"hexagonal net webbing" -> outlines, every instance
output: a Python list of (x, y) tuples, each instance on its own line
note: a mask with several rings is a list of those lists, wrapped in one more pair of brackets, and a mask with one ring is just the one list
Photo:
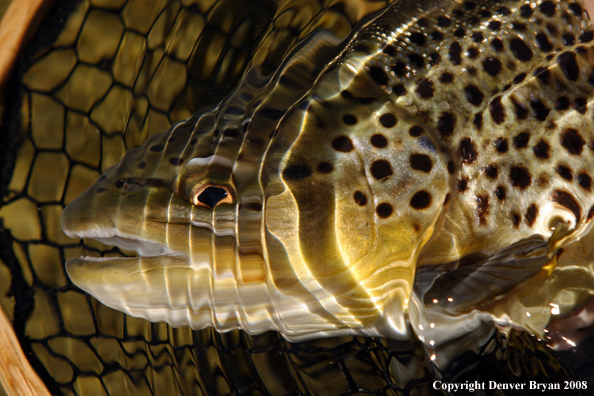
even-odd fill
[(316, 394), (341, 395), (364, 394), (416, 395), (443, 394), (432, 387), (435, 378), (508, 382), (547, 378), (550, 382), (581, 377), (593, 363), (586, 358), (559, 357), (527, 334), (513, 332), (509, 339), (496, 332), (480, 351), (463, 355), (436, 377), (419, 343), (357, 337), (331, 338), (292, 345), (274, 332), (252, 337), (240, 331), (219, 334), (210, 329), (199, 331), (150, 323), (107, 308), (71, 284), (64, 270), (65, 260), (82, 255), (120, 255), (124, 253), (91, 240), (72, 240), (61, 232), (59, 220), (63, 208), (111, 166), (117, 163), (127, 149), (141, 145), (150, 136), (164, 131), (174, 122), (186, 118), (201, 107), (215, 104), (227, 95), (251, 66), (258, 66), (264, 74), (273, 72), (288, 53), (309, 34), (323, 28), (345, 38), (360, 20), (387, 5), (387, 1), (317, 0), (177, 0), (69, 0), (55, 3), (21, 57), (5, 93), (0, 145), (0, 192), (0, 304), (11, 320), (24, 352), (52, 394), (77, 395), (191, 395), (214, 394), (296, 395)]

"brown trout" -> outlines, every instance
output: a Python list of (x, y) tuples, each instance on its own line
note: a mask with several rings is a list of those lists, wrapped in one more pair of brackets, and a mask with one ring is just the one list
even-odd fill
[(342, 43), (323, 31), (314, 34), (290, 55), (270, 77), (250, 69), (237, 89), (215, 108), (201, 111), (126, 153), (120, 163), (108, 170), (83, 194), (65, 208), (61, 225), (68, 237), (91, 238), (138, 253), (138, 257), (83, 257), (67, 262), (67, 272), (74, 283), (106, 305), (137, 317), (198, 329), (213, 325), (219, 332), (240, 328), (252, 334), (275, 329), (291, 340), (345, 334), (402, 338), (414, 333), (429, 346), (446, 341), (478, 328), (485, 321), (524, 329), (542, 336), (550, 320), (584, 304), (594, 293), (594, 247), (592, 241), (594, 150), (593, 118), (594, 54), (592, 27), (581, 2), (540, 0), (407, 1), (397, 1), (357, 29)]

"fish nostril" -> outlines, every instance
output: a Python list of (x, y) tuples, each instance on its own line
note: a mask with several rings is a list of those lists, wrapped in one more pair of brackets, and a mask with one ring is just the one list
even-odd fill
[(210, 186), (205, 189), (198, 195), (197, 200), (202, 203), (211, 208), (214, 208), (217, 204), (228, 196), (228, 192), (223, 188)]

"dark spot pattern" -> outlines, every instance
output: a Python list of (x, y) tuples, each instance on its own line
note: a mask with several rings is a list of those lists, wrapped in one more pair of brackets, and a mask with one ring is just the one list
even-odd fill
[(510, 96), (510, 100), (513, 104), (515, 113), (518, 120), (523, 120), (527, 118), (529, 113), (529, 111), (527, 107), (522, 103), (517, 100), (515, 96)]
[(452, 74), (448, 72), (443, 72), (440, 76), (439, 80), (441, 83), (448, 84), (452, 82), (453, 82), (454, 78), (453, 74)]
[(417, 46), (422, 46), (424, 45), (426, 41), (426, 37), (423, 33), (417, 32), (410, 34), (409, 40), (414, 44), (419, 45)]
[(551, 197), (553, 201), (566, 208), (570, 210), (574, 215), (577, 223), (581, 218), (581, 208), (575, 197), (570, 193), (566, 191), (562, 190), (554, 190)]
[(526, 77), (526, 73), (522, 73), (513, 78), (513, 84), (518, 84), (522, 82), (525, 78)]
[(536, 118), (541, 121), (545, 121), (550, 111), (544, 104), (541, 100), (533, 97), (532, 96), (530, 104), (532, 109), (534, 110), (536, 114)]
[(182, 158), (174, 157), (175, 158), (170, 158), (169, 161), (171, 165), (176, 165), (174, 166), (181, 165), (183, 163), (183, 159)]
[(470, 103), (475, 106), (479, 106), (482, 102), (484, 97), (482, 92), (480, 91), (476, 85), (469, 85), (465, 87), (466, 97), (469, 103)]
[(550, 146), (547, 142), (542, 139), (540, 139), (536, 145), (533, 148), (534, 155), (538, 158), (543, 159), (548, 159), (549, 157)]
[(410, 201), (410, 206), (415, 209), (418, 210), (422, 210), (427, 208), (431, 205), (432, 199), (430, 193), (424, 190), (422, 190), (414, 194)]
[(482, 129), (483, 121), (483, 117), (481, 113), (477, 113), (473, 119), (473, 124), (476, 130), (479, 131)]
[(466, 191), (466, 190), (468, 186), (468, 180), (464, 178), (461, 179), (457, 181), (457, 185), (458, 191), (462, 193), (462, 192)]
[(531, 204), (527, 209), (525, 215), (525, 220), (526, 224), (530, 227), (532, 227), (539, 213), (539, 209), (537, 205), (535, 204)]
[(500, 29), (501, 27), (501, 22), (496, 20), (493, 20), (488, 23), (488, 25), (489, 29), (495, 31)]
[(506, 138), (501, 137), (494, 140), (494, 144), (496, 148), (497, 151), (502, 154), (507, 152), (508, 150), (508, 143)]
[(513, 212), (510, 217), (511, 220), (514, 227), (514, 228), (518, 228), (522, 219), (520, 215), (514, 212)]
[(393, 172), (391, 166), (389, 162), (385, 160), (377, 160), (372, 163), (370, 170), (373, 177), (377, 180), (384, 180), (391, 176), (392, 176)]
[(493, 48), (495, 50), (499, 52), (503, 50), (504, 48), (503, 42), (498, 38), (496, 38), (491, 40), (491, 45)]
[(573, 179), (573, 174), (570, 168), (566, 166), (562, 165), (559, 165), (555, 170), (557, 174), (558, 174), (564, 179), (568, 181), (572, 181)]
[(347, 114), (343, 116), (343, 122), (346, 124), (351, 126), (356, 124), (357, 122), (357, 118), (354, 116), (350, 114)]
[(526, 132), (522, 132), (514, 137), (513, 142), (515, 148), (518, 149), (522, 149), (528, 146), (530, 135)]
[(387, 203), (380, 203), (376, 208), (376, 212), (379, 218), (385, 219), (386, 218), (390, 217), (390, 216), (393, 212), (393, 208), (391, 204)]
[(591, 42), (594, 38), (594, 31), (588, 31), (583, 33), (582, 33), (579, 38), (580, 42), (583, 43), (587, 43)]
[(472, 40), (476, 43), (479, 43), (483, 41), (484, 39), (484, 35), (480, 32), (476, 32), (471, 35)]
[(367, 198), (365, 194), (364, 194), (360, 191), (356, 191), (354, 194), (354, 200), (357, 205), (361, 206), (365, 206), (367, 202)]
[(459, 146), (459, 154), (464, 164), (471, 164), (475, 162), (477, 158), (478, 154), (475, 146), (471, 139), (467, 137), (461, 140)]
[(388, 77), (384, 70), (381, 67), (377, 66), (372, 66), (370, 67), (369, 68), (369, 74), (370, 76), (376, 83), (377, 84), (381, 86), (386, 86), (388, 83)]
[(549, 52), (553, 50), (553, 46), (549, 40), (546, 34), (541, 32), (536, 35), (536, 43), (539, 49), (543, 52)]
[(502, 68), (502, 63), (497, 58), (493, 57), (487, 57), (483, 62), (482, 64), (485, 71), (486, 72), (493, 77), (498, 75)]
[(163, 151), (163, 150), (165, 146), (162, 144), (157, 144), (152, 146), (148, 149), (152, 152), (159, 152)]
[(424, 154), (412, 154), (409, 158), (410, 166), (411, 164), (412, 169), (427, 173), (430, 172), (433, 166), (433, 162), (429, 156)]
[(563, 96), (562, 96), (558, 98), (555, 104), (555, 109), (558, 110), (563, 111), (568, 109), (570, 105), (570, 103), (567, 97)]
[(370, 142), (374, 147), (379, 148), (385, 148), (388, 144), (388, 142), (386, 138), (381, 134), (375, 134), (370, 138)]
[(448, 18), (444, 16), (440, 16), (437, 18), (438, 26), (443, 27), (449, 27), (451, 24), (451, 20)]
[(310, 167), (301, 165), (291, 165), (286, 167), (283, 171), (283, 178), (288, 181), (298, 181), (307, 178), (312, 175), (312, 170)]
[(448, 172), (449, 174), (453, 174), (455, 171), (455, 166), (453, 161), (451, 159), (449, 162), (448, 160), (447, 166)]
[(559, 65), (560, 65), (565, 77), (571, 81), (576, 81), (579, 76), (579, 68), (576, 59), (576, 54), (573, 52), (565, 52), (560, 55), (557, 59)]
[(385, 113), (380, 116), (379, 121), (382, 126), (386, 128), (391, 128), (395, 126), (397, 122), (397, 119), (393, 114), (389, 113)]
[(581, 155), (585, 142), (581, 135), (580, 135), (578, 131), (572, 128), (569, 128), (562, 133), (561, 138), (561, 143), (563, 147), (567, 150), (569, 154), (574, 155)]
[(483, 225), (483, 226), (487, 224), (487, 221), (486, 216), (488, 215), (489, 209), (489, 197), (486, 195), (477, 195), (475, 198), (477, 204), (476, 208), (479, 221), (479, 225)]
[(470, 59), (474, 59), (477, 58), (480, 53), (479, 49), (478, 49), (475, 47), (471, 47), (467, 49), (467, 54)]
[(551, 74), (549, 69), (544, 67), (539, 67), (534, 71), (533, 75), (537, 77), (539, 80), (545, 84), (548, 84), (550, 80), (550, 76)]
[(424, 129), (421, 126), (417, 125), (413, 125), (409, 130), (409, 135), (412, 137), (417, 137), (423, 134), (424, 133)]
[(512, 53), (518, 60), (522, 62), (526, 62), (531, 60), (533, 56), (533, 52), (520, 37), (515, 37), (510, 40), (510, 49)]
[(334, 139), (332, 143), (332, 147), (337, 151), (342, 152), (348, 152), (352, 151), (354, 147), (350, 138), (346, 136), (339, 136)]
[(507, 192), (504, 186), (499, 186), (495, 189), (494, 194), (498, 200), (502, 201), (505, 200)]
[(562, 37), (564, 45), (566, 46), (570, 46), (575, 44), (575, 37), (573, 34), (569, 33), (565, 33)]
[(579, 184), (584, 190), (589, 191), (591, 190), (592, 180), (592, 178), (586, 173), (583, 172), (579, 174), (578, 173), (577, 180)]
[(512, 186), (518, 188), (522, 190), (526, 189), (531, 183), (531, 176), (527, 168), (520, 166), (511, 167), (509, 176), (511, 181)]
[(533, 13), (533, 11), (530, 5), (531, 4), (526, 4), (520, 7), (520, 13), (522, 17), (527, 18), (531, 17)]
[(539, 6), (539, 11), (543, 14), (547, 16), (551, 17), (554, 15), (556, 8), (556, 4), (552, 1), (546, 0), (548, 1), (543, 1)]
[(587, 219), (590, 220), (594, 217), (594, 204), (589, 210), (587, 215)]
[(455, 128), (456, 120), (455, 116), (449, 112), (445, 112), (440, 115), (438, 120), (437, 127), (438, 130), (443, 137), (449, 137), (452, 135)]
[(585, 114), (587, 110), (587, 102), (585, 98), (581, 98), (580, 96), (580, 98), (576, 98), (574, 103), (573, 106), (574, 109), (581, 114)]
[(419, 97), (423, 99), (429, 99), (433, 97), (434, 95), (434, 85), (432, 81), (426, 78), (422, 78), (417, 84), (416, 88), (416, 92)]
[(498, 169), (495, 165), (491, 164), (490, 164), (484, 169), (486, 176), (492, 179), (496, 179), (498, 176)]
[(489, 109), (491, 116), (491, 117), (496, 124), (500, 124), (504, 122), (505, 120), (505, 110), (501, 102), (502, 98), (503, 97), (499, 96), (495, 98), (494, 98), (489, 105)]
[(407, 91), (404, 85), (402, 84), (397, 84), (392, 88), (395, 95), (400, 97), (406, 95)]
[(331, 172), (334, 170), (334, 166), (331, 163), (327, 162), (323, 162), (319, 163), (317, 168), (319, 172), (326, 174)]
[(396, 56), (397, 52), (395, 47), (391, 45), (387, 45), (387, 46), (383, 48), (383, 53), (384, 53), (389, 56), (393, 57)]
[(457, 42), (453, 42), (455, 43), (452, 43), (449, 49), (448, 55), (450, 60), (453, 65), (460, 65), (461, 63), (461, 57), (462, 49), (461, 45)]
[(144, 169), (146, 167), (146, 163), (145, 161), (141, 161), (138, 165), (139, 170), (140, 169)]

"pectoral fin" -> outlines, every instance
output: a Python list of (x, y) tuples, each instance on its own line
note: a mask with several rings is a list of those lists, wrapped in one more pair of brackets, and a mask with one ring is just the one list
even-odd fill
[(423, 300), (425, 305), (442, 309), (449, 314), (456, 315), (465, 313), (503, 297), (503, 295), (543, 270), (550, 274), (555, 267), (557, 258), (561, 251), (560, 247), (562, 243), (571, 232), (567, 230), (567, 225), (564, 223), (558, 227), (550, 238), (546, 240), (540, 235), (535, 235), (521, 240), (493, 254), (485, 259), (468, 266), (452, 270), (437, 276), (424, 295)]

